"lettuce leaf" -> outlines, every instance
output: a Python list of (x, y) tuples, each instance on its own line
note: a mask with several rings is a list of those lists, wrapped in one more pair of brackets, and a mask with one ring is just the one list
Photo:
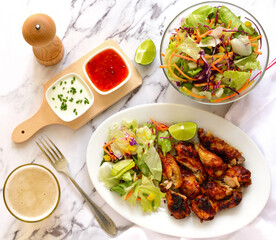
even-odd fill
[(151, 130), (148, 126), (144, 126), (142, 127), (137, 129), (136, 134), (136, 139), (138, 144), (144, 147), (144, 150), (147, 151), (147, 148), (152, 145), (155, 139), (155, 134), (154, 136)]
[[(126, 200), (133, 205), (135, 205), (137, 201), (137, 197), (138, 198), (142, 200), (138, 202), (142, 203), (141, 204), (144, 211), (144, 212), (153, 211), (157, 209), (160, 206), (162, 198), (166, 195), (160, 191), (160, 189), (153, 184), (153, 179), (149, 177), (143, 176), (141, 177), (143, 178), (138, 180), (134, 187), (133, 193), (132, 192), (131, 196)], [(129, 192), (133, 188), (132, 185), (127, 193), (126, 191), (124, 195), (122, 198), (125, 199)]]
[(156, 180), (161, 181), (162, 173), (162, 167), (161, 160), (159, 156), (159, 155), (154, 147), (155, 146), (150, 146), (148, 150), (140, 155), (141, 156), (137, 156), (140, 158), (146, 163), (152, 175)]
[[(250, 72), (246, 72), (230, 71), (225, 71), (223, 75), (227, 80), (223, 80), (224, 83), (228, 83), (230, 87), (236, 89), (236, 90), (240, 90), (244, 85), (251, 75), (251, 73)], [(228, 80), (231, 79), (231, 81)]]
[(131, 159), (125, 159), (127, 160), (123, 160), (119, 161), (113, 165), (112, 169), (110, 173), (113, 177), (113, 178), (117, 179), (121, 179), (122, 175), (132, 168), (135, 167), (135, 162)]
[(254, 29), (251, 27), (246, 27), (244, 23), (240, 20), (240, 18), (235, 15), (230, 9), (225, 6), (221, 6), (219, 9), (219, 17), (222, 22), (227, 26), (230, 20), (231, 20), (231, 28), (237, 27), (235, 28), (239, 29), (241, 27), (242, 30), (250, 34), (251, 35), (254, 33)]
[(128, 128), (133, 132), (135, 132), (138, 128), (138, 124), (136, 119), (134, 119), (131, 121), (122, 120), (122, 126), (124, 126)]
[(119, 184), (115, 186), (110, 188), (110, 192), (111, 191), (115, 192), (121, 196), (123, 196), (125, 193), (127, 188), (132, 185), (133, 182), (131, 181), (127, 181), (129, 182), (124, 182)]
[(238, 60), (235, 60), (234, 63), (236, 66), (243, 70), (253, 70), (258, 69), (256, 70), (261, 70), (260, 62), (257, 59), (257, 54), (253, 53), (250, 56), (242, 58)]
[(177, 52), (179, 55), (182, 51), (183, 52), (194, 59), (195, 60), (197, 60), (200, 56), (199, 51), (200, 53), (201, 48), (198, 45), (191, 37), (188, 37), (184, 39), (181, 44), (179, 44), (177, 48)]
[(119, 184), (119, 179), (115, 179), (111, 174), (111, 171), (114, 165), (114, 163), (110, 162), (105, 162), (100, 166), (99, 173), (99, 178), (107, 187), (111, 187), (115, 186)]
[(141, 159), (143, 148), (141, 147), (139, 147), (138, 150), (137, 158), (136, 159), (133, 155), (133, 158), (137, 166), (142, 173), (143, 174), (146, 176), (149, 176), (150, 172), (150, 171), (147, 165), (143, 159), (142, 157)]
[(161, 148), (164, 156), (167, 155), (165, 154), (172, 150), (172, 147), (171, 140), (167, 138), (170, 137), (170, 133), (167, 131), (162, 131), (164, 132), (159, 132), (158, 137), (158, 144)]
[[(200, 31), (203, 27), (203, 25), (206, 25), (206, 20), (210, 14), (216, 14), (216, 8), (213, 7), (208, 5), (205, 5), (201, 7), (192, 12), (185, 20), (185, 25), (188, 27), (196, 27), (200, 29)], [(202, 25), (199, 27), (199, 22)]]

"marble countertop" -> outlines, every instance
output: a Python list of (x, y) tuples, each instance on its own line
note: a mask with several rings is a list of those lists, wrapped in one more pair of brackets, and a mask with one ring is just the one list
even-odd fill
[[(0, 46), (1, 50), (0, 67), (1, 79), (0, 102), (0, 192), (3, 193), (3, 184), (8, 174), (16, 167), (23, 164), (32, 162), (44, 165), (53, 171), (60, 182), (62, 194), (59, 206), (49, 218), (41, 222), (29, 224), (18, 221), (6, 210), (2, 197), (0, 201), (0, 239), (110, 239), (99, 226), (85, 202), (77, 190), (65, 176), (55, 171), (35, 144), (35, 139), (42, 134), (46, 134), (52, 138), (68, 159), (70, 171), (73, 177), (85, 191), (115, 222), (118, 228), (118, 235), (134, 225), (112, 209), (99, 195), (95, 190), (87, 172), (86, 163), (86, 150), (89, 139), (99, 124), (114, 113), (133, 106), (150, 103), (179, 103), (189, 105), (212, 112), (223, 117), (231, 106), (230, 104), (221, 106), (209, 106), (195, 103), (184, 97), (171, 87), (159, 67), (159, 56), (150, 66), (140, 66), (134, 63), (143, 78), (143, 85), (122, 99), (98, 116), (77, 130), (58, 125), (49, 126), (44, 128), (23, 144), (14, 144), (11, 139), (11, 133), (17, 125), (31, 116), (37, 111), (41, 104), (43, 95), (43, 84), (49, 79), (105, 40), (111, 38), (117, 42), (133, 62), (135, 50), (142, 41), (149, 38), (153, 40), (159, 50), (162, 35), (167, 25), (177, 13), (191, 5), (201, 1), (185, 1), (177, 0), (173, 1), (145, 0), (122, 1), (110, 0), (80, 0), (62, 1), (50, 0), (46, 1), (38, 0), (12, 0), (1, 3), (0, 14), (0, 27), (1, 31)], [(34, 57), (31, 47), (24, 40), (22, 34), (22, 26), (26, 18), (33, 13), (45, 13), (52, 17), (57, 27), (57, 34), (61, 39), (64, 45), (65, 53), (63, 60), (55, 66), (47, 67), (39, 64)], [(276, 2), (272, 0), (235, 0), (231, 2), (243, 7), (253, 14), (262, 24), (270, 40), (275, 37), (272, 32), (275, 31), (270, 21), (276, 10)], [(145, 229), (145, 233), (149, 239), (159, 236), (150, 231)], [(178, 239), (171, 236), (165, 239)]]

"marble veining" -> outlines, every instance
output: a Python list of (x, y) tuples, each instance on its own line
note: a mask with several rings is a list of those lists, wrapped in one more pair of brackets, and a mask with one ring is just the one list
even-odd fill
[[(29, 224), (21, 222), (12, 217), (5, 207), (2, 199), (0, 203), (0, 239), (10, 240), (27, 239), (31, 240), (42, 239), (86, 239), (105, 240), (111, 238), (102, 231), (82, 197), (66, 176), (56, 172), (37, 147), (34, 140), (41, 134), (46, 134), (52, 138), (68, 160), (70, 172), (75, 179), (90, 197), (111, 216), (118, 228), (118, 236), (134, 224), (121, 216), (106, 203), (96, 191), (88, 175), (86, 163), (86, 149), (89, 139), (100, 123), (113, 114), (127, 108), (142, 104), (165, 102), (186, 104), (203, 109), (224, 116), (231, 105), (219, 106), (207, 106), (198, 104), (185, 98), (172, 87), (165, 78), (162, 70), (158, 68), (160, 62), (158, 54), (154, 62), (148, 66), (141, 66), (134, 63), (143, 78), (143, 84), (111, 107), (76, 131), (63, 126), (54, 125), (46, 127), (40, 131), (30, 140), (21, 144), (14, 144), (11, 140), (11, 132), (17, 125), (31, 116), (38, 110), (42, 101), (43, 85), (50, 78), (107, 39), (112, 38), (117, 42), (133, 62), (136, 47), (144, 40), (150, 38), (154, 41), (158, 53), (162, 34), (173, 17), (182, 10), (199, 1), (175, 0), (176, 1), (144, 0), (123, 1), (115, 0), (74, 0), (70, 1), (62, 0), (58, 1), (54, 0), (16, 0), (1, 2), (0, 15), (0, 27), (3, 37), (0, 38), (1, 53), (0, 64), (1, 68), (0, 109), (0, 194), (3, 194), (3, 185), (7, 176), (16, 166), (32, 162), (44, 165), (52, 170), (59, 180), (62, 192), (59, 206), (49, 218), (41, 222)], [(47, 67), (40, 65), (34, 58), (31, 47), (23, 40), (21, 29), (24, 21), (31, 13), (44, 12), (54, 18), (57, 28), (57, 34), (63, 42), (65, 50), (65, 55), (61, 63), (55, 66)], [(274, 16), (276, 8), (274, 0), (266, 0), (243, 1), (235, 0), (230, 1), (245, 8), (256, 16), (264, 26), (269, 38), (272, 37), (272, 27), (268, 16)], [(180, 239), (156, 234), (147, 229), (147, 234), (153, 239)]]

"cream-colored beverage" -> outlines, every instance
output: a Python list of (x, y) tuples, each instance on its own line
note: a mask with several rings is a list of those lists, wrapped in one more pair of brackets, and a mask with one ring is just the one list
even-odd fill
[(51, 214), (54, 210), (58, 204), (60, 195), (60, 189), (59, 184), (56, 178), (51, 171), (44, 167), (40, 165), (34, 164), (27, 164), (19, 167), (12, 172), (7, 179), (5, 184), (3, 193), (5, 202), (8, 209), (15, 217), (23, 221), (32, 222), (39, 221), (45, 218)]

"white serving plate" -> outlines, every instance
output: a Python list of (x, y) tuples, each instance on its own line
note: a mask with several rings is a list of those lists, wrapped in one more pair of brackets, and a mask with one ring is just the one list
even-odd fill
[[(153, 231), (173, 236), (191, 238), (200, 238), (215, 237), (231, 233), (249, 224), (263, 209), (268, 199), (270, 192), (270, 176), (268, 166), (261, 152), (255, 143), (240, 129), (228, 121), (214, 114), (191, 107), (183, 105), (163, 103), (165, 104), (154, 104), (142, 105), (124, 110), (113, 115), (103, 122), (96, 130), (93, 134), (88, 144), (87, 151), (87, 166), (90, 177), (96, 189), (103, 199), (117, 212), (130, 221)], [(120, 123), (123, 119), (130, 120), (136, 118), (139, 124), (147, 121), (151, 118), (157, 121), (169, 123), (170, 124), (179, 122), (190, 121), (196, 122), (198, 126), (210, 131), (215, 135), (223, 139), (227, 142), (241, 151), (246, 160), (244, 166), (251, 171), (252, 177), (252, 185), (245, 189), (242, 202), (237, 207), (218, 212), (212, 221), (201, 223), (193, 212), (187, 219), (178, 220), (174, 219), (169, 213), (164, 203), (157, 211), (149, 214), (145, 214), (139, 204), (133, 206), (122, 200), (120, 196), (106, 188), (103, 182), (99, 181), (98, 174), (103, 155), (103, 145), (107, 138), (109, 129), (115, 122)]]

